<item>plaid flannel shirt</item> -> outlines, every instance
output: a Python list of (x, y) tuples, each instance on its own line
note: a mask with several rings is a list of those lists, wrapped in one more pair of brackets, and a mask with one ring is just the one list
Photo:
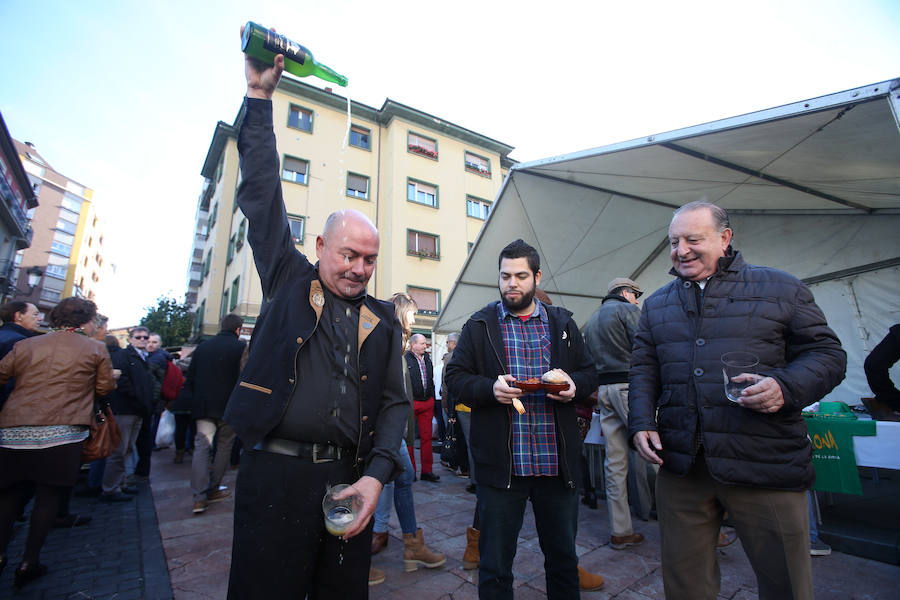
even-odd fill
[[(525, 393), (520, 398), (527, 410), (522, 416), (512, 409), (512, 441), (513, 473), (517, 476), (556, 476), (559, 472), (553, 401), (547, 398), (544, 390), (533, 393)], [(509, 372), (518, 380), (542, 376), (550, 367), (550, 345), (549, 322), (545, 307), (535, 299), (536, 309), (526, 321), (506, 310), (502, 302), (498, 303), (498, 313)]]

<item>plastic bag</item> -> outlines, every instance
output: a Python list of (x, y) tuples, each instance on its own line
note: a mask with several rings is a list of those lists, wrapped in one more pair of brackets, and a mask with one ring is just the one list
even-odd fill
[(158, 447), (165, 447), (172, 446), (174, 443), (175, 419), (174, 414), (168, 410), (164, 410), (160, 418), (155, 441), (155, 445)]

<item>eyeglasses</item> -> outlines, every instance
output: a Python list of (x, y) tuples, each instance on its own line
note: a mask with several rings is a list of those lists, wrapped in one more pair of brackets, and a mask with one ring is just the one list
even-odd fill
[(643, 294), (643, 292), (641, 291), (635, 290), (633, 289), (631, 290), (635, 297), (635, 299), (639, 299)]
[(132, 337), (138, 340), (145, 340), (149, 339), (149, 336), (145, 335), (136, 335)]

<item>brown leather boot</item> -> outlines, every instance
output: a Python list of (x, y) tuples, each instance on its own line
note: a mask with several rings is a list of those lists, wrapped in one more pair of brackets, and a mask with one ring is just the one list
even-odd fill
[(403, 534), (403, 538), (405, 546), (404, 555), (404, 560), (405, 570), (409, 572), (417, 570), (419, 563), (427, 568), (436, 568), (445, 564), (446, 560), (445, 555), (431, 551), (425, 544), (422, 529), (418, 528), (415, 534)]
[(470, 570), (475, 569), (479, 566), (480, 558), (478, 542), (479, 544), (479, 530), (475, 529), (471, 527), (467, 527), (466, 535), (467, 543), (462, 560), (464, 570)]
[(172, 460), (176, 464), (182, 464), (183, 462), (185, 452), (184, 449), (180, 449), (182, 450), (176, 450), (174, 459)]
[(602, 589), (604, 585), (604, 580), (602, 575), (590, 573), (578, 566), (579, 586), (581, 591), (594, 591)]
[(386, 547), (388, 543), (389, 536), (387, 531), (383, 532), (373, 532), (371, 547), (371, 554), (374, 555), (378, 553)]
[(370, 567), (368, 578), (368, 585), (372, 586), (380, 584), (384, 582), (386, 577), (384, 572), (380, 570), (373, 567)]

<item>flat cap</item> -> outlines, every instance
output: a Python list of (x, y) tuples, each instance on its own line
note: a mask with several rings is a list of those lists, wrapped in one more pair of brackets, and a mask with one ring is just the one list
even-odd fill
[(607, 294), (611, 293), (616, 289), (623, 287), (628, 287), (636, 291), (636, 292), (643, 293), (643, 291), (637, 283), (632, 280), (628, 278), (620, 277), (622, 278), (616, 278), (611, 281), (608, 286)]

